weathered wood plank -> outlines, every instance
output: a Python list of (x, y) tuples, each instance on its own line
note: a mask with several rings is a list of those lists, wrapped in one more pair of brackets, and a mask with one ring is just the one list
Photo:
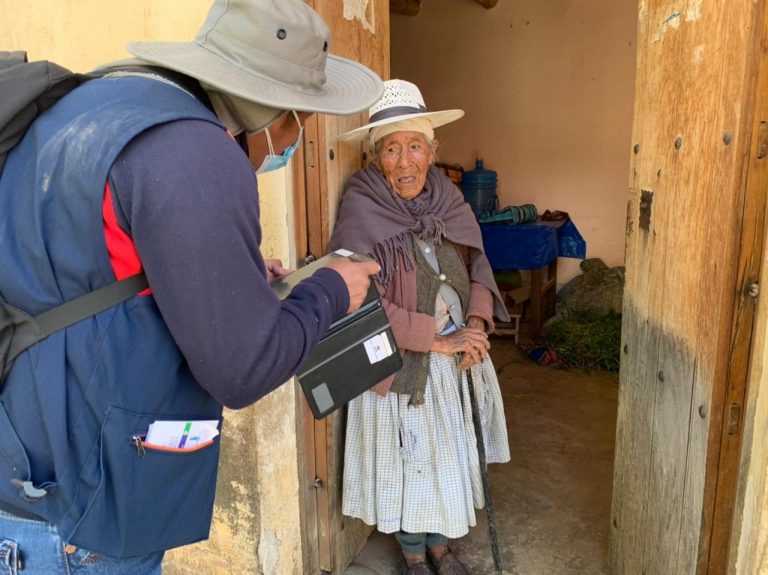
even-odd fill
[[(733, 353), (733, 318), (738, 315), (739, 254), (763, 249), (743, 240), (742, 231), (762, 227), (762, 221), (746, 225), (744, 220), (743, 161), (748, 136), (743, 125), (751, 125), (755, 58), (755, 18), (764, 11), (764, 3), (647, 0), (639, 2), (638, 61), (630, 203), (628, 222), (623, 340), (630, 352), (623, 356), (617, 433), (611, 563), (616, 573), (692, 573), (706, 569), (713, 509), (711, 492), (716, 481), (724, 396), (723, 382), (744, 377), (745, 368), (734, 368), (731, 358), (744, 365), (742, 352)], [(718, 545), (727, 542), (727, 533), (718, 534)], [(713, 553), (721, 558), (725, 551), (713, 548)], [(724, 472), (731, 481), (736, 472)], [(757, 210), (765, 209), (758, 199)]]
[(317, 491), (314, 485), (315, 474), (317, 466), (315, 459), (315, 430), (312, 424), (313, 417), (302, 391), (296, 381), (296, 412), (301, 415), (297, 418), (297, 435), (298, 441), (297, 450), (299, 461), (301, 509), (302, 553), (303, 567), (305, 572), (316, 573), (320, 572), (319, 559), (320, 554), (318, 532), (318, 522)]
[[(643, 566), (647, 573), (693, 573), (697, 566), (707, 446), (707, 433), (693, 404), (708, 405), (713, 384), (715, 338), (702, 338), (702, 334), (716, 333), (719, 317), (710, 310), (719, 309), (721, 292), (713, 266), (725, 256), (727, 244), (713, 243), (708, 235), (719, 222), (710, 223), (712, 202), (722, 204), (722, 198), (715, 199), (723, 184), (714, 182), (713, 143), (717, 137), (718, 124), (704, 120), (708, 114), (718, 113), (720, 92), (711, 88), (719, 85), (720, 61), (717, 55), (709, 62), (705, 56), (695, 66), (692, 57), (704, 40), (715, 55), (724, 53), (730, 36), (719, 28), (726, 27), (727, 21), (711, 4), (692, 11), (690, 4), (675, 11), (661, 9), (656, 12), (656, 34), (677, 39), (673, 53), (664, 54), (664, 65), (670, 73), (656, 86), (670, 91), (670, 106), (658, 123), (667, 137), (660, 149), (666, 161), (659, 171), (649, 173), (645, 178), (656, 178), (656, 219), (664, 211), (667, 226), (662, 233), (666, 259), (670, 264), (661, 282), (667, 284), (662, 308), (665, 339), (682, 345), (688, 359), (671, 386), (677, 393), (657, 393), (654, 438), (669, 436), (669, 444), (655, 444), (649, 489), (648, 538)], [(659, 350), (662, 366), (670, 343), (665, 341)], [(701, 370), (707, 377), (695, 377), (693, 370), (694, 361)], [(732, 177), (727, 164), (719, 166), (726, 178)], [(717, 218), (727, 221), (730, 215), (727, 211)]]
[(680, 421), (687, 422), (690, 411), (694, 367), (691, 350), (687, 349), (686, 344), (662, 335), (659, 339), (657, 376), (654, 394), (653, 424), (651, 438), (651, 462), (648, 485), (646, 491), (649, 497), (647, 514), (646, 537), (642, 567), (644, 572), (662, 574), (691, 573), (696, 558), (678, 552), (683, 533), (691, 527), (683, 524), (681, 512), (689, 458), (703, 460), (703, 452), (697, 452), (689, 443), (688, 424), (681, 425)]
[[(658, 330), (649, 330), (648, 322), (643, 321), (632, 303), (625, 299), (622, 321), (622, 358), (620, 369), (619, 403), (617, 421), (621, 422), (617, 429), (613, 490), (612, 517), (609, 545), (611, 567), (614, 573), (630, 573), (643, 553), (647, 506), (647, 491), (650, 469), (650, 446), (644, 439), (645, 430), (652, 428), (651, 409), (643, 407), (643, 401), (650, 396), (646, 388), (654, 383), (646, 379), (643, 374), (655, 372), (656, 363), (653, 354), (646, 351), (657, 349)], [(643, 364), (647, 361), (653, 361), (653, 365), (648, 368)]]
[[(663, 305), (663, 293), (656, 278), (664, 277), (667, 257), (663, 242), (666, 227), (664, 205), (659, 196), (658, 178), (666, 168), (667, 156), (658, 157), (653, 151), (669, 143), (669, 135), (658, 129), (653, 122), (655, 109), (664, 103), (642, 96), (647, 84), (675, 82), (675, 73), (655, 64), (662, 51), (674, 51), (675, 36), (655, 37), (657, 12), (649, 11), (647, 3), (640, 3), (638, 19), (638, 63), (636, 83), (638, 95), (636, 101), (627, 238), (625, 301), (622, 331), (624, 347), (620, 377), (621, 382), (617, 434), (614, 494), (614, 521), (611, 540), (611, 559), (615, 573), (642, 572), (648, 546), (648, 517), (650, 513), (649, 489), (653, 467), (653, 445), (648, 435), (654, 430), (655, 395), (657, 382), (659, 341), (662, 334), (657, 318)], [(646, 174), (656, 172), (656, 179), (647, 180)]]
[[(765, 552), (768, 533), (766, 475), (764, 470), (768, 468), (768, 443), (765, 439), (768, 426), (765, 393), (766, 340), (768, 332), (765, 307), (757, 305), (749, 358), (749, 376), (744, 389), (742, 428), (743, 455), (739, 464), (739, 485), (734, 508), (735, 526), (727, 565), (736, 565), (735, 573), (741, 575), (768, 572), (768, 557)], [(741, 285), (749, 286), (756, 277), (758, 286), (768, 285), (768, 268), (765, 263), (765, 252), (761, 262), (757, 255), (764, 249), (765, 233), (765, 192), (768, 188), (768, 58), (761, 57), (757, 79), (755, 114), (752, 120), (748, 170), (746, 178), (746, 200), (743, 212), (746, 221), (742, 252), (739, 263)], [(762, 16), (762, 35), (760, 55), (768, 54), (768, 15), (764, 12)], [(745, 306), (760, 298), (747, 290)], [(737, 312), (737, 317), (747, 318), (749, 314)], [(716, 564), (710, 563), (712, 571), (717, 568)], [(715, 532), (719, 522), (715, 517)]]
[[(739, 240), (740, 246), (732, 289), (736, 299), (732, 304), (732, 328), (728, 344), (727, 376), (724, 380), (724, 413), (731, 413), (732, 417), (724, 420), (719, 427), (721, 437), (717, 476), (717, 484), (710, 489), (715, 491), (712, 519), (713, 529), (713, 544), (710, 554), (710, 572), (717, 572), (734, 563), (728, 563), (729, 545), (733, 542), (730, 535), (735, 509), (739, 504), (736, 500), (741, 462), (745, 411), (748, 406), (748, 373), (750, 369), (751, 355), (755, 348), (752, 342), (756, 315), (756, 299), (749, 292), (760, 276), (760, 254), (764, 248), (763, 241), (765, 222), (766, 190), (768, 190), (765, 162), (755, 163), (751, 162), (744, 183), (743, 207), (739, 209), (741, 234)], [(768, 119), (768, 104), (763, 96), (767, 86), (765, 80), (757, 91), (762, 102), (756, 107), (756, 118)], [(752, 134), (753, 147), (750, 159), (755, 161), (759, 135), (763, 128), (759, 121)], [(715, 394), (722, 388), (716, 387)]]
[[(331, 573), (341, 573), (364, 544), (372, 529), (361, 522), (342, 516), (341, 511), (344, 429), (343, 411), (315, 423), (316, 462), (322, 483), (317, 490), (319, 544), (320, 568)], [(316, 210), (309, 213), (309, 232), (318, 247), (317, 254), (325, 253), (336, 217), (344, 184), (351, 174), (363, 165), (363, 143), (339, 143), (338, 135), (363, 123), (368, 118), (366, 110), (350, 116), (338, 117), (324, 115), (319, 117), (316, 140), (318, 184), (316, 203), (309, 204)], [(364, 3), (346, 2), (314, 2), (314, 7), (334, 32), (331, 53), (363, 63), (385, 78), (389, 75), (389, 0), (370, 0)]]

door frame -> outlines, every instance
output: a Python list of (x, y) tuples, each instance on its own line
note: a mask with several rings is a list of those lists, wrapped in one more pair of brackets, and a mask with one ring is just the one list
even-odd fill
[[(340, 410), (319, 421), (315, 420), (301, 391), (297, 391), (297, 436), (303, 443), (299, 445), (304, 565), (308, 574), (340, 573), (362, 547), (372, 529), (361, 522), (341, 515), (341, 475), (343, 467), (343, 446), (345, 410)], [(337, 212), (343, 186), (349, 176), (367, 162), (362, 143), (338, 141), (335, 136), (365, 123), (368, 114), (366, 110), (349, 116), (312, 115), (305, 124), (304, 141), (293, 162), (293, 198), (296, 224), (294, 235), (298, 264), (307, 256), (316, 257), (325, 254)], [(333, 54), (363, 63), (384, 79), (389, 78), (389, 0), (366, 0), (364, 14), (350, 12), (345, 2), (324, 2), (320, 0), (304, 0), (322, 16), (332, 33), (331, 50)]]

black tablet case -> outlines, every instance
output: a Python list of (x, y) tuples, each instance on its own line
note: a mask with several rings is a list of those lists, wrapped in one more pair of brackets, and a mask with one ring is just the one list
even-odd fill
[[(388, 376), (399, 370), (402, 365), (402, 359), (396, 345), (388, 319), (381, 304), (377, 290), (372, 282), (364, 302), (358, 310), (335, 321), (300, 368), (297, 377), (315, 419), (322, 419)], [(296, 285), (335, 258), (344, 257), (359, 261), (369, 260), (364, 256), (340, 250), (308, 264), (294, 272), (272, 282), (272, 287), (281, 299), (285, 298)]]

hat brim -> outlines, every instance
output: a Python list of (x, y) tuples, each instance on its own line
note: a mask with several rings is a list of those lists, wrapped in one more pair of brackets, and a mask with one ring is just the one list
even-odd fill
[(145, 61), (186, 74), (230, 94), (268, 106), (282, 109), (343, 115), (352, 114), (368, 108), (381, 97), (384, 89), (381, 79), (372, 71), (358, 63), (338, 56), (328, 55), (325, 69), (326, 81), (321, 90), (305, 90), (279, 83), (269, 78), (239, 67), (198, 44), (193, 42), (132, 42), (127, 45), (128, 51)]
[(427, 118), (434, 129), (459, 119), (464, 116), (464, 111), (459, 109), (448, 110), (410, 114), (395, 116), (376, 121), (339, 135), (339, 139), (345, 141), (350, 141), (366, 139), (370, 130), (376, 127), (391, 124), (399, 121), (420, 118)]

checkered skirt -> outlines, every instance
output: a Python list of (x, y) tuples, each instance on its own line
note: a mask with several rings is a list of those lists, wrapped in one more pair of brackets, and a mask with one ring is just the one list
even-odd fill
[[(458, 371), (456, 357), (431, 352), (429, 373), (423, 405), (416, 407), (408, 405), (409, 397), (393, 393), (381, 396), (369, 391), (354, 399), (348, 407), (343, 484), (343, 514), (358, 518), (384, 532), (439, 533), (450, 538), (462, 538), (476, 524), (475, 509), (484, 507), (481, 475), (466, 372)], [(472, 368), (488, 463), (504, 463), (510, 459), (503, 403), (492, 359), (488, 358)]]

